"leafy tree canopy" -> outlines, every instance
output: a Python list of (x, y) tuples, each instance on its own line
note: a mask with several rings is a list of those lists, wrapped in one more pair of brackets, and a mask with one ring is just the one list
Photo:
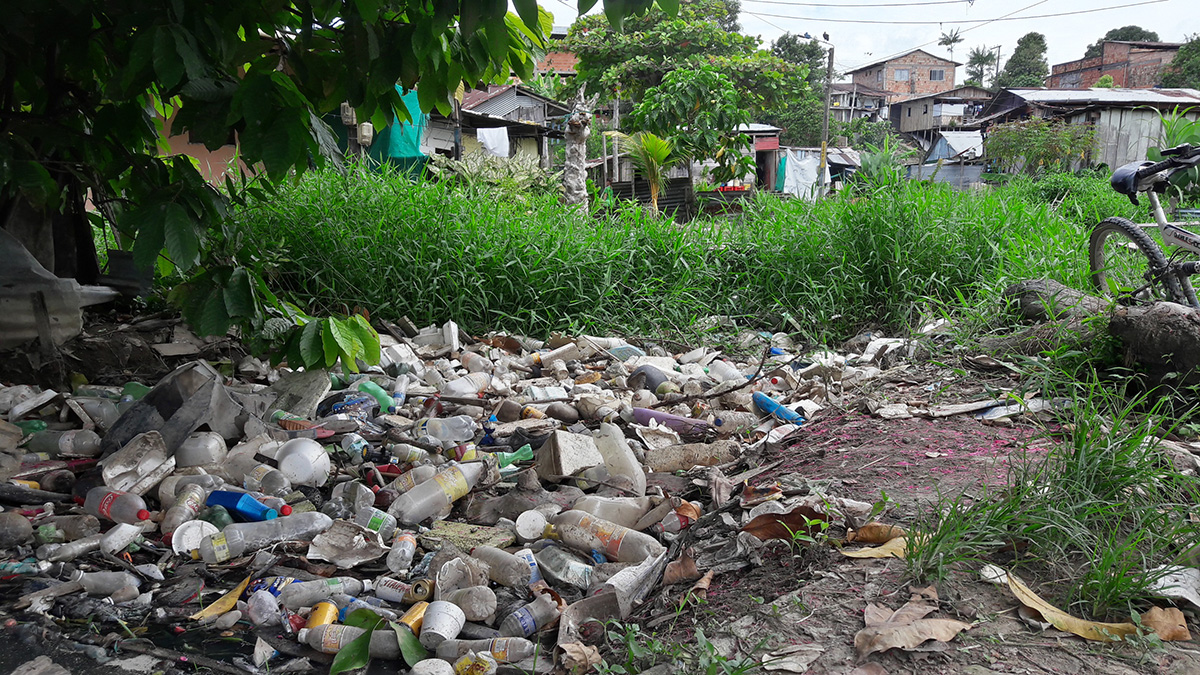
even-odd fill
[(703, 66), (711, 66), (728, 75), (746, 98), (747, 105), (763, 109), (800, 95), (804, 89), (805, 68), (785, 61), (760, 48), (759, 39), (726, 30), (731, 11), (736, 12), (737, 5), (723, 0), (684, 0), (673, 18), (659, 7), (627, 20), (621, 33), (616, 32), (604, 18), (596, 15), (582, 17), (573, 24), (564, 45), (579, 57), (578, 77), (590, 92), (604, 92), (639, 102), (647, 90), (660, 84), (667, 73), (677, 69), (695, 70)]
[(1158, 42), (1160, 38), (1156, 32), (1147, 30), (1135, 25), (1131, 25), (1109, 30), (1103, 37), (1088, 46), (1082, 58), (1087, 59), (1101, 57), (1103, 50), (1103, 41), (1137, 41)]
[(1180, 49), (1163, 75), (1162, 82), (1163, 87), (1184, 88), (1200, 88), (1200, 33), (1188, 37), (1187, 41)]
[(801, 35), (790, 33), (785, 33), (771, 44), (771, 53), (782, 60), (795, 65), (806, 66), (808, 70), (806, 80), (811, 88), (822, 88), (827, 76), (827, 50), (820, 45), (816, 40), (806, 39)]
[(1043, 34), (1031, 31), (1019, 39), (1012, 55), (997, 79), (997, 86), (1002, 88), (1025, 87), (1043, 87), (1045, 77), (1050, 73), (1046, 59), (1046, 40)]

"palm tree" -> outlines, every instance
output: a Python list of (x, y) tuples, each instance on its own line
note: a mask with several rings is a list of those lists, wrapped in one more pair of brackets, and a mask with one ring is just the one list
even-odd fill
[(968, 60), (966, 70), (968, 81), (974, 81), (978, 87), (986, 87), (987, 83), (985, 82), (987, 70), (996, 63), (997, 55), (995, 52), (986, 49), (982, 46), (978, 46), (971, 49), (968, 55)]
[(629, 135), (616, 131), (607, 131), (607, 135), (617, 138), (629, 151), (631, 159), (636, 169), (644, 175), (649, 185), (652, 211), (658, 214), (658, 197), (666, 181), (669, 170), (678, 164), (684, 159), (682, 155), (675, 153), (675, 145), (673, 139), (660, 137), (652, 133), (644, 131)]
[(954, 50), (954, 46), (963, 41), (959, 29), (955, 29), (947, 33), (942, 33), (942, 34), (938, 41), (938, 45), (948, 47), (950, 55), (950, 60), (953, 60)]

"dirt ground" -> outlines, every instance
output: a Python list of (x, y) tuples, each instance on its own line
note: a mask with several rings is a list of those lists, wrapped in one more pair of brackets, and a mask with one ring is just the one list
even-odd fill
[[(724, 652), (763, 654), (791, 647), (796, 658), (775, 673), (804, 672), (829, 675), (1045, 673), (1096, 673), (1116, 675), (1200, 673), (1200, 645), (1194, 641), (1166, 643), (1165, 649), (1099, 645), (1055, 629), (1036, 631), (1017, 618), (1018, 603), (1009, 591), (964, 574), (938, 586), (938, 611), (929, 618), (957, 619), (973, 625), (953, 640), (927, 651), (890, 650), (857, 662), (853, 636), (864, 626), (864, 610), (869, 602), (897, 609), (909, 599), (912, 583), (906, 578), (904, 560), (852, 560), (829, 548), (798, 550), (778, 539), (766, 546), (761, 566), (715, 576), (706, 602), (676, 614), (675, 607), (688, 588), (684, 583), (670, 588), (633, 618), (653, 633), (691, 642), (698, 627)], [(777, 467), (751, 481), (759, 485), (797, 474), (811, 480), (830, 479), (840, 486), (837, 495), (874, 503), (884, 491), (897, 505), (883, 520), (905, 525), (934, 508), (939, 496), (981, 496), (985, 485), (1003, 486), (1012, 461), (1038, 461), (1052, 442), (1041, 425), (987, 426), (968, 415), (937, 419), (884, 420), (856, 413), (823, 412), (805, 426), (804, 434), (791, 447), (764, 454), (763, 463), (783, 460)], [(1194, 616), (1189, 616), (1192, 635), (1198, 634)]]

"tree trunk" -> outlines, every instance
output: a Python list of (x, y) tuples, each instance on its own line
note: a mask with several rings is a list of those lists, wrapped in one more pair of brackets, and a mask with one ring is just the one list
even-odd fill
[(591, 109), (594, 105), (595, 99), (590, 102), (584, 99), (582, 90), (574, 101), (573, 112), (567, 120), (565, 136), (565, 161), (563, 173), (564, 201), (568, 204), (582, 204), (586, 206), (588, 202), (586, 187), (587, 139), (590, 134), (590, 124), (592, 117)]

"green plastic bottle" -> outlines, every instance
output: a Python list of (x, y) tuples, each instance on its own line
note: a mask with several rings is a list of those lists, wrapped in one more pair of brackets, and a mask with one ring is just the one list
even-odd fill
[(363, 379), (355, 383), (353, 388), (361, 392), (368, 394), (377, 400), (381, 407), (381, 412), (386, 412), (394, 406), (394, 400), (390, 393), (386, 392), (382, 387), (368, 379)]
[(533, 452), (530, 445), (526, 444), (514, 452), (499, 452), (493, 453), (497, 459), (500, 468), (506, 467), (517, 462), (524, 461), (529, 461), (533, 459)]

